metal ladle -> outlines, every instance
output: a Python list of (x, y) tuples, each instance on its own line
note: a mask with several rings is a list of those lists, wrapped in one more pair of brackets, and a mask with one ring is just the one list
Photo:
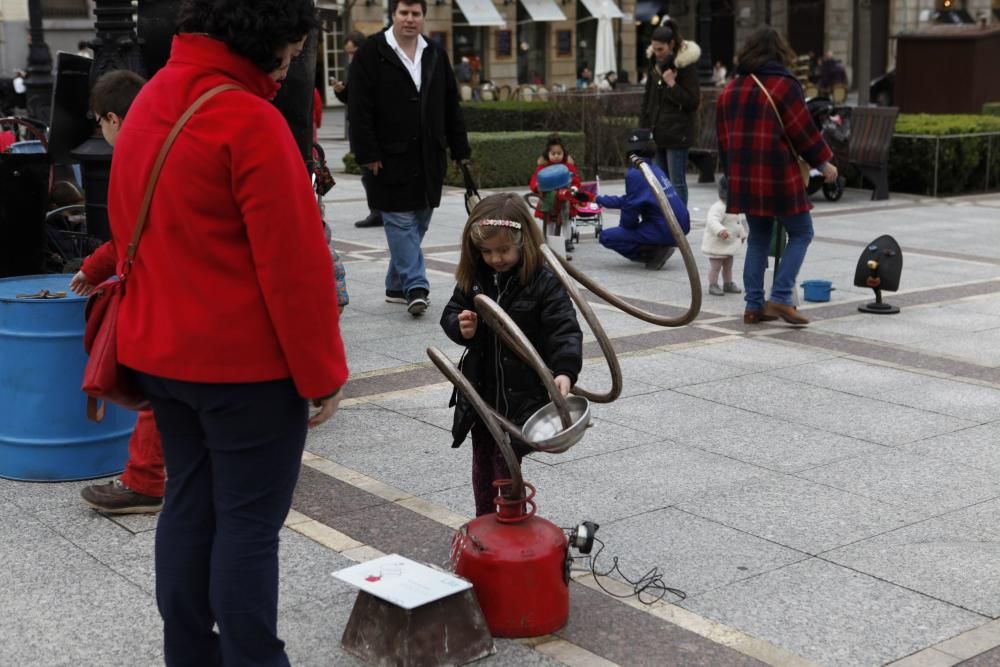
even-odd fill
[[(691, 299), (688, 309), (678, 317), (661, 316), (637, 307), (599, 285), (545, 245), (540, 246), (541, 255), (558, 278), (592, 330), (609, 368), (612, 386), (606, 393), (596, 393), (576, 384), (572, 389), (573, 397), (563, 397), (556, 387), (551, 373), (525, 334), (494, 300), (480, 293), (474, 300), (478, 313), (509, 348), (531, 367), (545, 387), (553, 402), (540, 409), (526, 421), (524, 431), (487, 404), (457, 367), (437, 347), (428, 347), (426, 351), (431, 360), (445, 376), (470, 402), (497, 444), (511, 474), (511, 484), (507, 498), (515, 500), (524, 498), (524, 485), (519, 463), (510, 443), (511, 436), (539, 451), (554, 453), (565, 451), (581, 438), (590, 420), (589, 402), (610, 403), (620, 396), (623, 382), (620, 365), (609, 338), (590, 305), (580, 293), (574, 281), (578, 282), (606, 302), (639, 319), (659, 326), (678, 327), (689, 323), (697, 317), (701, 306), (701, 284), (693, 252), (658, 180), (649, 165), (633, 156), (633, 165), (638, 168), (653, 191), (683, 258), (691, 290)], [(561, 425), (562, 431), (553, 432), (555, 427)]]

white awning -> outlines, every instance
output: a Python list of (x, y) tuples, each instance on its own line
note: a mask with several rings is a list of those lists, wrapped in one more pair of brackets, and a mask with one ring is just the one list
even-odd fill
[(553, 21), (565, 21), (566, 17), (559, 8), (554, 0), (520, 0), (522, 5), (534, 21), (542, 22)]
[(607, 18), (608, 19), (619, 19), (625, 16), (613, 0), (580, 0), (590, 14), (597, 19)]
[(466, 19), (469, 26), (505, 26), (506, 22), (499, 13), (491, 0), (456, 0), (459, 8)]

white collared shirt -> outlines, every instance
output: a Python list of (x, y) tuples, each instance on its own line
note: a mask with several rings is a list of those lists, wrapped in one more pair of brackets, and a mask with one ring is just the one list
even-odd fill
[(414, 60), (411, 60), (400, 46), (395, 36), (391, 26), (385, 33), (385, 37), (388, 44), (398, 56), (410, 75), (418, 92), (420, 92), (421, 86), (421, 64), (423, 52), (427, 44), (426, 40), (422, 35), (418, 35), (416, 52)]

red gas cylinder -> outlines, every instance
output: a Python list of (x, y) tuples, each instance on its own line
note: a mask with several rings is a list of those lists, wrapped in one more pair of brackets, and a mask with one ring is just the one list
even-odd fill
[[(563, 531), (552, 523), (535, 515), (534, 488), (526, 483), (527, 496), (515, 502), (498, 496), (499, 513), (480, 516), (462, 527), (453, 538), (451, 558), (454, 572), (472, 582), (480, 605), (492, 635), (499, 637), (529, 637), (550, 634), (565, 625), (569, 612), (569, 593), (567, 575), (568, 540)], [(495, 483), (499, 486), (510, 481), (503, 480)]]

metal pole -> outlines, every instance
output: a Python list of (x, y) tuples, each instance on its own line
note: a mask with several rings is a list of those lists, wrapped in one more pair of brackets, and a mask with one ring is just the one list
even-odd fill
[(858, 106), (867, 106), (869, 102), (871, 71), (871, 55), (872, 47), (871, 24), (871, 0), (858, 0), (857, 8), (858, 14), (857, 20), (858, 30), (856, 36), (858, 43), (858, 61), (855, 65), (855, 74), (854, 78), (857, 86), (858, 96)]
[[(91, 73), (91, 83), (107, 72), (120, 69), (127, 69), (145, 76), (146, 70), (139, 49), (131, 0), (97, 0), (94, 11), (96, 36), (90, 44), (94, 51), (94, 63)], [(80, 163), (86, 199), (88, 234), (102, 240), (110, 240), (110, 228), (107, 209), (107, 191), (109, 183), (112, 149), (98, 133), (73, 150), (70, 155)]]
[(987, 139), (987, 145), (985, 175), (984, 191), (988, 191), (990, 181), (989, 179), (990, 173), (991, 153), (993, 136), (989, 136)]
[(940, 142), (940, 136), (935, 139), (934, 173), (933, 189), (932, 196), (937, 198), (938, 184), (939, 156)]
[(712, 13), (710, 0), (700, 0), (698, 14), (698, 44), (702, 50), (698, 63), (699, 82), (702, 87), (708, 87), (712, 86), (713, 65), (711, 51), (711, 35)]
[(26, 104), (29, 117), (41, 121), (47, 126), (50, 122), (53, 85), (52, 69), (53, 65), (50, 49), (44, 40), (43, 20), (41, 0), (28, 0), (30, 44), (27, 65), (26, 90)]

